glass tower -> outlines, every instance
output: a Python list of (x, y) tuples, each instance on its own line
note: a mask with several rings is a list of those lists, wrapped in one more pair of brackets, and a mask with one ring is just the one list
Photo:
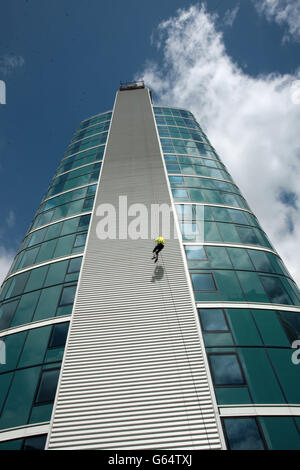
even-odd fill
[[(81, 122), (42, 201), (2, 287), (0, 301), (0, 336), (2, 351), (0, 370), (0, 449), (46, 448), (51, 449), (177, 449), (300, 449), (300, 366), (295, 358), (295, 340), (300, 339), (300, 295), (297, 287), (229, 173), (191, 112), (177, 108), (152, 106), (150, 91), (141, 84), (121, 86), (112, 112), (103, 113)], [(129, 206), (128, 223), (138, 210), (137, 203), (150, 211), (153, 205), (168, 204), (174, 228), (156, 266), (151, 261), (153, 239), (164, 227), (162, 220), (147, 236), (130, 236), (124, 233), (124, 215)], [(117, 227), (112, 236), (100, 239), (98, 227), (104, 205), (117, 209)], [(120, 207), (120, 197), (126, 198), (126, 206)]]

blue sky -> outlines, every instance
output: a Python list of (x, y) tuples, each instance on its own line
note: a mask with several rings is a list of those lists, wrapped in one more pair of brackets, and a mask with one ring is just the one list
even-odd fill
[[(53, 174), (78, 124), (87, 117), (112, 108), (115, 94), (121, 80), (129, 80), (135, 77), (145, 77), (147, 85), (152, 89), (157, 103), (191, 108), (207, 132), (266, 231), (298, 281), (300, 277), (299, 263), (293, 255), (299, 244), (299, 216), (297, 184), (294, 180), (299, 170), (300, 141), (297, 135), (300, 105), (290, 97), (292, 88), (299, 81), (300, 31), (300, 0), (209, 0), (205, 2), (188, 2), (181, 0), (124, 1), (76, 0), (0, 0), (0, 79), (5, 81), (7, 89), (6, 105), (0, 105), (0, 202), (2, 215), (0, 225), (0, 276), (4, 275), (30, 223)], [(256, 145), (259, 140), (264, 141), (262, 146)], [(256, 173), (263, 176), (257, 182)], [(280, 138), (281, 145), (273, 143)]]

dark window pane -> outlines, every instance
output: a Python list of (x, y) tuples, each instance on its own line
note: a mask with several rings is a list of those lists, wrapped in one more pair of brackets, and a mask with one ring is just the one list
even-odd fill
[(83, 234), (78, 234), (75, 239), (74, 247), (77, 247), (84, 246), (86, 241), (87, 234), (85, 233)]
[(209, 274), (203, 273), (199, 274), (192, 274), (192, 280), (194, 288), (197, 291), (215, 291), (216, 289), (212, 274), (208, 273)]
[(288, 312), (280, 311), (282, 312), (278, 312), (280, 320), (286, 333), (288, 337), (291, 342), (297, 339), (300, 339), (300, 314), (299, 314), (295, 312)]
[(79, 225), (80, 227), (83, 226), (89, 225), (91, 215), (89, 214), (85, 215), (80, 217)]
[(220, 309), (198, 309), (199, 314), (201, 319), (201, 323), (204, 330), (205, 331), (228, 331), (228, 327), (225, 319), (224, 312)]
[(65, 345), (66, 340), (68, 332), (69, 324), (69, 322), (63, 322), (65, 323), (61, 323), (54, 325), (51, 337), (50, 339), (49, 348), (61, 347)]
[(267, 294), (269, 298), (272, 303), (283, 304), (291, 304), (289, 297), (286, 292), (285, 292), (280, 279), (275, 277), (264, 276), (260, 276), (260, 278)]
[(252, 228), (245, 227), (241, 227), (237, 226), (236, 228), (239, 234), (241, 241), (246, 244), (257, 244), (259, 243), (256, 235)]
[(263, 450), (264, 446), (255, 418), (225, 418), (224, 423), (228, 440), (229, 448), (231, 450)]
[(24, 450), (44, 450), (45, 448), (46, 440), (47, 436), (46, 434), (44, 435), (29, 437), (24, 440), (23, 449)]
[(41, 379), (35, 403), (41, 403), (50, 402), (54, 401), (57, 385), (60, 370), (58, 368), (54, 370), (47, 370), (42, 372)]
[(244, 224), (248, 224), (248, 222), (245, 214), (241, 211), (236, 210), (232, 209), (227, 209), (227, 210), (231, 217), (234, 222)]
[(25, 285), (29, 276), (30, 272), (31, 271), (28, 272), (28, 271), (21, 274), (14, 276), (12, 279), (10, 287), (6, 295), (6, 298), (15, 296), (20, 294), (23, 293)]
[(83, 210), (88, 210), (92, 209), (94, 200), (94, 198), (87, 198), (89, 199), (85, 199), (83, 206)]
[(274, 270), (266, 253), (262, 251), (254, 250), (248, 250), (248, 253), (257, 271), (268, 272), (274, 272)]
[(64, 287), (63, 290), (60, 302), (60, 306), (72, 304), (74, 300), (76, 289), (76, 285), (72, 285), (74, 286)]
[(209, 357), (212, 373), (215, 385), (230, 385), (243, 384), (244, 380), (238, 360), (235, 354), (223, 354), (225, 355), (217, 354), (210, 354)]
[(69, 265), (67, 272), (68, 274), (73, 273), (81, 271), (80, 270), (82, 259), (82, 257), (78, 257), (80, 258), (74, 258), (70, 260)]

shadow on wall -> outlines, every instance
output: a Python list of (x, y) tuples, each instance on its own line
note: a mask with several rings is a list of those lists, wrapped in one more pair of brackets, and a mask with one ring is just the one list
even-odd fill
[(151, 281), (151, 282), (155, 282), (161, 280), (163, 278), (164, 274), (164, 270), (163, 266), (159, 265), (158, 264), (155, 268)]

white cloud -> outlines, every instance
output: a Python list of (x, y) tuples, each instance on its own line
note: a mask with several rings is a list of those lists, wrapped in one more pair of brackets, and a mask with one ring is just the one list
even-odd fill
[(296, 41), (300, 41), (300, 0), (253, 0), (256, 7), (259, 13), (264, 14), (269, 21), (274, 21), (280, 25), (285, 26), (286, 24), (288, 31), (284, 36), (284, 40), (292, 39)]
[(0, 73), (4, 75), (5, 76), (9, 75), (14, 70), (17, 68), (22, 67), (25, 63), (24, 57), (11, 54), (6, 54), (1, 56), (0, 57)]
[(186, 10), (179, 10), (175, 17), (161, 23), (158, 28), (163, 56), (162, 63), (147, 63), (141, 75), (147, 84), (159, 98), (157, 103), (186, 108), (192, 111), (202, 126), (235, 180), (261, 224), (297, 282), (300, 284), (299, 248), (300, 242), (300, 215), (299, 206), (300, 196), (299, 173), (300, 147), (299, 131), (300, 119), (300, 106), (292, 97), (291, 85), (299, 76), (273, 74), (254, 78), (247, 75), (234, 63), (225, 50), (222, 34), (216, 31), (215, 22), (217, 18), (210, 16), (201, 6), (193, 6)]
[(0, 246), (0, 287), (2, 283), (10, 268), (15, 255), (15, 253), (11, 251), (7, 250), (2, 246)]
[(15, 224), (16, 219), (15, 214), (13, 210), (10, 210), (7, 217), (6, 218), (6, 223), (8, 228), (12, 228)]
[(235, 20), (237, 16), (240, 6), (238, 3), (237, 6), (234, 8), (230, 10), (227, 10), (224, 16), (223, 24), (226, 26), (231, 27), (232, 27)]

